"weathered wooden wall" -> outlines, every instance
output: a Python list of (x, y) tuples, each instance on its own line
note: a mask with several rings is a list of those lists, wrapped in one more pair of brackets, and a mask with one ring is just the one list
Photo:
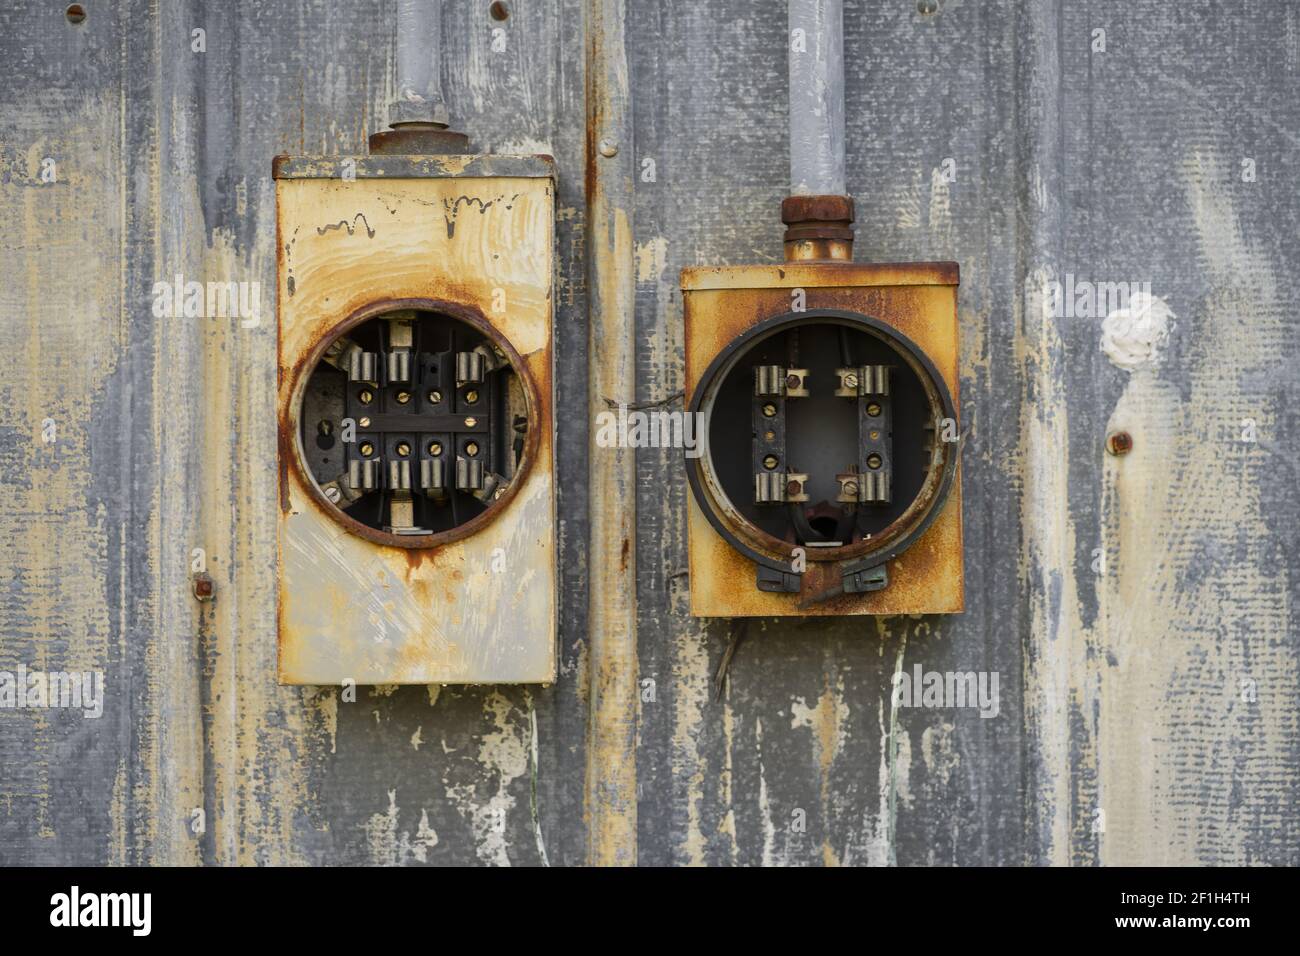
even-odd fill
[[(752, 623), (717, 700), (711, 682), (731, 629), (688, 617), (682, 470), (676, 453), (640, 452), (636, 516), (640, 681), (653, 680), (654, 699), (641, 702), (636, 754), (637, 856), (642, 863), (1300, 863), (1300, 687), (1295, 558), (1300, 430), (1296, 298), (1288, 273), (1297, 251), (1300, 9), (1286, 5), (858, 1), (845, 3), (849, 185), (858, 202), (858, 259), (955, 259), (961, 264), (967, 612), (954, 618)], [(558, 356), (562, 676), (553, 688), (363, 688), (358, 700), (275, 685), (274, 154), (359, 154), (393, 94), (391, 2), (88, 2), (85, 23), (69, 25), (59, 3), (10, 0), (0, 12), (0, 311), (7, 351), (0, 377), (0, 668), (104, 669), (109, 693), (102, 719), (51, 711), (0, 711), (0, 863), (577, 863), (587, 858), (587, 609), (588, 541), (586, 122), (584, 11), (580, 0), (513, 0), (506, 22), (491, 20), (486, 2), (448, 2), (445, 88), (454, 119), (480, 150), (553, 153), (560, 169)], [(666, 400), (682, 387), (681, 265), (773, 261), (781, 255), (777, 207), (787, 185), (784, 3), (628, 2), (626, 33), (636, 171), (653, 159), (656, 180), (634, 185), (638, 394), (643, 401)], [(1042, 286), (1063, 277), (1147, 283), (1177, 316), (1167, 349), (1132, 372), (1116, 369), (1099, 347), (1101, 317), (1043, 317)], [(262, 283), (262, 324), (153, 317), (152, 283), (174, 276)], [(1001, 713), (892, 707), (890, 677), (919, 663), (929, 670), (999, 672)], [(206, 548), (218, 597), (199, 606), (188, 583), (191, 548)], [(1104, 435), (1121, 427), (1135, 438), (1128, 457), (1106, 456)], [(1241, 442), (1241, 419), (1256, 422), (1258, 442)], [(206, 53), (191, 52), (193, 29), (206, 31)], [(45, 157), (57, 161), (56, 182), (39, 177)]]

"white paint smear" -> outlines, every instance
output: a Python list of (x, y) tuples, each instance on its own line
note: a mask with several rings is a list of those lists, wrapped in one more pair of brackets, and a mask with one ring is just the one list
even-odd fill
[(1144, 292), (1136, 292), (1130, 298), (1128, 307), (1114, 310), (1103, 320), (1101, 348), (1115, 366), (1130, 372), (1144, 365), (1155, 364), (1161, 351), (1167, 343), (1174, 324), (1174, 313), (1162, 299)]

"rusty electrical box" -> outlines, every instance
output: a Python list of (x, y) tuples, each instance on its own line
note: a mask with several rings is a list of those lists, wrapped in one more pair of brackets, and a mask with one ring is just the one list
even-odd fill
[(552, 373), (554, 171), (549, 156), (375, 155), (346, 159), (276, 158), (279, 244), (279, 667), (282, 684), (525, 683), (554, 681), (556, 620)]
[[(810, 258), (771, 265), (686, 268), (684, 275), (687, 406), (697, 419), (703, 450), (685, 463), (692, 492), (688, 519), (692, 614), (704, 617), (952, 613), (963, 609), (958, 407), (957, 267), (955, 263), (863, 264), (826, 256), (815, 246)], [(790, 235), (786, 247), (824, 242)]]

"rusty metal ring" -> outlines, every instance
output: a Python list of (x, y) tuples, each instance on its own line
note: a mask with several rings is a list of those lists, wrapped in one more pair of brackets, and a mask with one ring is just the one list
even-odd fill
[[(789, 312), (761, 321), (728, 344), (710, 363), (696, 385), (688, 410), (703, 422), (700, 432), (705, 452), (695, 459), (686, 458), (688, 483), (703, 514), (718, 533), (751, 561), (778, 570), (791, 572), (790, 545), (760, 529), (738, 513), (712, 472), (708, 440), (713, 394), (748, 346), (796, 326), (811, 324), (818, 319), (849, 326), (875, 336), (892, 347), (914, 368), (937, 416), (958, 420), (949, 388), (931, 360), (910, 338), (880, 319), (858, 313), (829, 309), (815, 309), (802, 312)], [(931, 455), (944, 459), (939, 469), (930, 468), (920, 491), (900, 516), (871, 540), (836, 548), (808, 548), (807, 560), (823, 562), (851, 562), (856, 566), (892, 560), (917, 541), (937, 516), (950, 492), (957, 468), (957, 455), (946, 442), (936, 441)], [(727, 521), (719, 495), (736, 517)]]
[[(378, 544), (410, 550), (425, 550), (440, 547), (474, 534), (493, 520), (505, 509), (523, 484), (537, 455), (540, 436), (538, 421), (541, 405), (536, 385), (523, 358), (508, 340), (473, 307), (447, 301), (421, 298), (402, 298), (377, 301), (360, 308), (325, 332), (311, 351), (294, 369), (287, 407), (281, 413), (281, 473), (282, 503), (287, 493), (284, 457), (290, 459), (314, 503), (349, 532)], [(507, 489), (474, 518), (445, 531), (428, 535), (395, 535), (369, 526), (351, 517), (325, 496), (307, 465), (302, 447), (301, 414), (307, 382), (332, 343), (365, 322), (387, 312), (413, 310), (439, 313), (466, 323), (487, 338), (504, 353), (523, 390), (528, 422), (528, 428), (523, 454)], [(286, 455), (284, 435), (291, 435), (291, 454)]]

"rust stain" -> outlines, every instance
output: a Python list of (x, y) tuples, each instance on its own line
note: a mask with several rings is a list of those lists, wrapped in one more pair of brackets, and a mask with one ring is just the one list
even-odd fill
[(420, 568), (424, 565), (426, 557), (430, 552), (425, 549), (418, 549), (411, 548), (402, 550), (407, 564), (406, 579), (409, 583), (412, 579), (413, 573), (418, 572)]
[[(277, 450), (278, 491), (281, 514), (289, 511), (288, 463), (292, 448), (285, 445), (286, 438), (289, 434), (285, 427), (285, 412), (283, 408), (278, 411)], [(276, 391), (282, 394), (286, 378), (284, 372), (283, 336), (281, 316), (284, 308), (283, 301), (277, 298), (276, 347)], [(283, 223), (280, 216), (276, 216), (276, 262), (278, 275), (287, 275), (289, 270), (288, 261), (288, 249), (283, 240)], [(288, 157), (280, 154), (273, 163), (273, 168)]]
[(690, 266), (683, 269), (681, 280), (682, 290), (688, 292), (715, 289), (816, 288), (882, 288), (917, 285), (928, 286), (958, 285), (960, 269), (958, 263), (950, 261), (870, 263), (848, 261), (816, 262), (794, 261), (778, 265)]

